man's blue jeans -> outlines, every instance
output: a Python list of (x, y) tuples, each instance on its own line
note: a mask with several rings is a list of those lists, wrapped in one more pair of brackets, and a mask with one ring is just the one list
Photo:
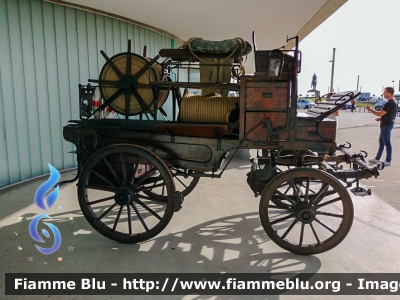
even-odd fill
[(391, 162), (392, 156), (392, 147), (390, 139), (391, 137), (391, 132), (394, 126), (394, 124), (384, 126), (380, 128), (379, 145), (378, 154), (377, 152), (376, 159), (379, 161), (383, 153), (384, 147), (386, 147), (386, 160), (387, 162)]

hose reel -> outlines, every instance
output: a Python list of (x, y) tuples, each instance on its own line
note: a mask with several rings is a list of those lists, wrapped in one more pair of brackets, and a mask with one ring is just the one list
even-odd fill
[(141, 56), (131, 52), (131, 42), (129, 39), (128, 44), (128, 51), (117, 54), (110, 58), (102, 51), (101, 52), (106, 61), (100, 73), (99, 80), (89, 80), (89, 82), (95, 82), (99, 84), (100, 92), (105, 102), (103, 107), (109, 106), (118, 113), (127, 116), (137, 115), (143, 113), (154, 114), (154, 104), (156, 91), (158, 94), (158, 101), (157, 108), (161, 108), (168, 96), (169, 89), (161, 89), (157, 91), (151, 87), (150, 82), (170, 80), (167, 76), (163, 78), (163, 73), (162, 66), (155, 61), (160, 57), (158, 56), (152, 59)]

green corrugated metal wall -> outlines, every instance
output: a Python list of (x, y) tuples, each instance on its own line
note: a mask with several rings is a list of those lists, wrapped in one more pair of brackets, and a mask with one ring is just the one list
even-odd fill
[[(141, 55), (143, 51), (143, 46), (147, 44), (147, 57), (153, 57), (158, 54), (159, 49), (179, 46), (177, 41), (153, 31), (128, 23), (103, 16), (38, 0), (0, 0), (0, 187), (44, 174), (49, 174), (48, 163), (61, 170), (76, 166), (75, 156), (67, 152), (74, 150), (72, 144), (65, 142), (62, 136), (62, 128), (70, 119), (79, 119), (78, 106), (78, 83), (85, 84), (89, 78), (96, 79), (105, 61), (99, 51), (104, 50), (109, 57), (127, 50), (128, 39), (132, 39), (132, 51)], [(172, 111), (170, 107), (166, 107), (167, 113)]]

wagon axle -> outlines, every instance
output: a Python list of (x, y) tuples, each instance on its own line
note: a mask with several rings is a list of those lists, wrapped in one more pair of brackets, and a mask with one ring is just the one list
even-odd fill
[(312, 222), (314, 219), (316, 215), (316, 211), (313, 205), (312, 205), (308, 203), (300, 203), (299, 205), (295, 207), (295, 213), (297, 218), (300, 222), (307, 223), (307, 224)]

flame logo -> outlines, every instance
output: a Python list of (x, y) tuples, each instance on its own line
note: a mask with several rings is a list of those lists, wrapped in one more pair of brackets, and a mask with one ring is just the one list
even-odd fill
[[(50, 171), (50, 176), (48, 180), (41, 185), (40, 185), (35, 194), (34, 201), (37, 206), (43, 210), (47, 211), (47, 209), (44, 202), (45, 194), (50, 191), (51, 188), (59, 181), (60, 177), (60, 175), (58, 171), (52, 165), (48, 164)], [(49, 209), (53, 206), (57, 199), (59, 194), (59, 187), (57, 186), (53, 191), (49, 193), (47, 197), (47, 201), (48, 209)]]
[[(53, 165), (48, 164), (50, 171), (50, 175), (48, 180), (39, 186), (35, 194), (34, 201), (37, 206), (42, 209), (46, 211), (52, 207), (57, 200), (59, 193), (59, 186), (49, 193), (50, 189), (59, 181), (60, 177), (59, 171), (52, 166)], [(56, 251), (60, 247), (61, 243), (61, 236), (60, 232), (56, 226), (50, 223), (44, 222), (53, 234), (54, 238), (54, 245), (50, 248), (45, 248), (35, 245), (36, 248), (43, 254), (50, 254)], [(29, 225), (29, 232), (32, 238), (36, 241), (40, 243), (45, 243), (45, 242), (38, 232), (37, 229), (39, 221), (44, 218), (51, 219), (50, 215), (44, 214), (40, 214), (31, 221)], [(49, 233), (46, 229), (42, 229), (42, 234), (47, 238), (51, 237)], [(47, 199), (47, 204), (48, 208), (46, 208), (45, 201), (45, 196), (48, 192)]]
[[(37, 245), (34, 246), (43, 254), (50, 254), (56, 251), (60, 247), (61, 243), (61, 236), (60, 232), (56, 226), (50, 223), (44, 222), (43, 223), (45, 224), (49, 227), (52, 232), (54, 236), (54, 243), (52, 247), (50, 248), (44, 248)], [(42, 214), (37, 216), (30, 222), (29, 227), (29, 231), (32, 238), (38, 242), (42, 243), (46, 243), (45, 242), (41, 237), (38, 232), (37, 229), (38, 224), (41, 219), (47, 218), (51, 219), (52, 218), (48, 215), (46, 214)], [(49, 232), (45, 229), (42, 229), (42, 230), (43, 235), (47, 238), (51, 237), (50, 236)]]

